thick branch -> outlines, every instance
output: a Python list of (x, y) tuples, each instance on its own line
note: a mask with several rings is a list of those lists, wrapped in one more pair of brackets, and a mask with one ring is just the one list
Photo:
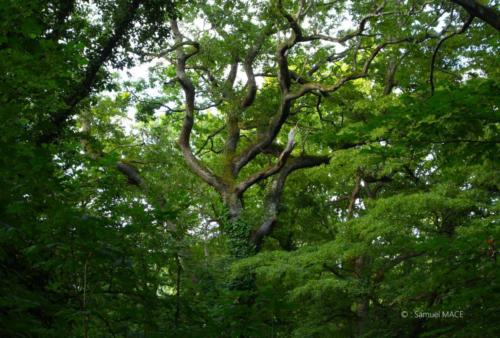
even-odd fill
[(490, 25), (496, 29), (500, 31), (500, 14), (495, 8), (486, 6), (481, 4), (477, 1), (473, 0), (450, 0), (453, 2), (461, 6), (473, 17), (477, 17)]
[[(236, 58), (235, 62), (232, 63), (231, 66), (228, 76), (225, 82), (225, 90), (228, 90), (234, 86), (234, 83), (236, 79), (238, 68), (239, 61)], [(223, 95), (224, 95), (228, 96), (224, 93)]]
[(267, 178), (279, 172), (285, 165), (289, 156), (293, 150), (295, 143), (294, 144), (295, 132), (295, 128), (293, 128), (288, 135), (288, 139), (287, 144), (279, 156), (276, 164), (270, 168), (266, 169), (255, 174), (251, 176), (244, 181), (239, 184), (236, 189), (238, 194), (242, 194), (250, 187), (258, 182)]
[[(292, 30), (292, 34), (290, 38), (279, 44), (276, 53), (278, 68), (278, 80), (282, 99), (277, 113), (270, 123), (267, 132), (258, 140), (251, 145), (238, 156), (235, 160), (232, 173), (235, 178), (240, 170), (258, 154), (272, 143), (280, 131), (283, 124), (289, 116), (292, 100), (299, 97), (290, 96), (291, 76), (288, 66), (287, 52), (291, 48), (298, 42), (307, 41), (304, 37), (298, 21), (284, 10), (281, 1), (278, 2), (280, 11), (287, 20)], [(382, 48), (392, 42), (387, 42), (378, 47), (370, 59), (365, 66), (364, 72), (366, 73), (371, 62)], [(345, 78), (337, 84), (335, 90), (339, 88), (346, 82), (352, 79), (358, 78), (366, 75), (355, 74), (349, 78)], [(305, 2), (301, 2), (299, 10), (299, 18), (306, 10), (304, 7)], [(362, 32), (368, 18), (362, 20), (360, 27)], [(301, 88), (307, 88), (308, 84), (304, 84)], [(343, 38), (349, 39), (349, 34)], [(381, 11), (383, 6), (376, 10)], [(301, 96), (305, 94), (308, 90), (306, 90)]]
[[(246, 149), (233, 161), (232, 174), (235, 178), (240, 170), (265, 148), (271, 144), (278, 134), (283, 124), (289, 116), (291, 104), (284, 99), (289, 90), (291, 84), (290, 77), (290, 72), (288, 68), (288, 62), (286, 54), (287, 50), (293, 46), (297, 42), (295, 34), (292, 34), (292, 37), (286, 41), (278, 45), (277, 52), (277, 60), (279, 69), (277, 78), (280, 85), (281, 96), (282, 98), (277, 114), (270, 122), (267, 132), (262, 137), (252, 144)], [(281, 2), (280, 0), (279, 5), (284, 13)]]
[[(199, 45), (193, 42), (194, 51), (186, 54), (182, 48), (176, 49), (176, 71), (177, 79), (183, 89), (185, 96), (185, 116), (180, 136), (178, 142), (187, 165), (194, 173), (207, 183), (212, 186), (217, 190), (222, 193), (225, 187), (219, 178), (207, 168), (203, 166), (193, 153), (190, 144), (190, 138), (194, 122), (195, 100), (195, 88), (191, 80), (186, 73), (186, 63), (188, 59), (199, 51)], [(171, 22), (171, 28), (177, 45), (183, 43), (183, 37), (179, 30), (177, 22), (174, 18)]]
[[(255, 60), (266, 38), (270, 35), (272, 31), (270, 28), (266, 28), (257, 41), (249, 50), (246, 55), (243, 64), (243, 68), (247, 77), (247, 81), (245, 85), (246, 91), (245, 95), (239, 104), (239, 111), (234, 111), (230, 113), (227, 120), (228, 130), (228, 136), (226, 144), (226, 150), (229, 157), (232, 157), (238, 145), (240, 138), (239, 117), (239, 113), (245, 110), (252, 105), (255, 99), (257, 91), (257, 86), (253, 66)], [(231, 81), (231, 89), (233, 85), (236, 77), (237, 63), (233, 64), (228, 78), (228, 82)], [(234, 169), (234, 162), (228, 161), (229, 171), (235, 178), (237, 173)]]
[(242, 168), (272, 143), (280, 131), (283, 124), (289, 116), (291, 104), (287, 101), (282, 100), (276, 116), (270, 121), (268, 129), (266, 133), (260, 138), (241, 153), (235, 160), (234, 164), (233, 175), (236, 176)]
[[(81, 121), (82, 125), (81, 144), (83, 150), (88, 157), (93, 160), (96, 160), (105, 156), (104, 152), (101, 149), (101, 147), (94, 147), (93, 145), (96, 140), (92, 140), (90, 123), (86, 117), (87, 116), (83, 116)], [(139, 173), (136, 168), (132, 165), (123, 161), (119, 161), (114, 167), (126, 177), (129, 184), (134, 185), (138, 187), (142, 187), (143, 181)]]
[(142, 186), (143, 182), (143, 181), (138, 172), (136, 168), (131, 165), (124, 162), (118, 162), (116, 165), (116, 169), (122, 173), (127, 179), (129, 184), (138, 186)]
[(246, 90), (246, 94), (240, 105), (242, 109), (248, 108), (253, 102), (256, 96), (257, 88), (254, 71), (253, 68), (253, 64), (266, 38), (270, 34), (270, 30), (268, 30), (261, 35), (261, 36), (257, 42), (249, 51), (244, 61), (243, 66), (245, 73), (247, 77)]
[(294, 171), (299, 169), (315, 167), (320, 165), (329, 163), (329, 157), (317, 156), (311, 156), (304, 155), (288, 160), (287, 164), (283, 167), (278, 176), (276, 176), (272, 183), (267, 196), (266, 197), (266, 216), (260, 227), (256, 230), (251, 239), (257, 251), (259, 251), (263, 241), (266, 236), (271, 233), (276, 224), (281, 202), (281, 199), (287, 177)]

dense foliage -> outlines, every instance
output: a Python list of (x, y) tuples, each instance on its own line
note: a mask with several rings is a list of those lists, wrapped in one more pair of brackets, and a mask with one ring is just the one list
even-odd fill
[[(497, 242), (499, 237), (499, 97), (498, 32), (500, 20), (495, 1), (319, 1), (315, 0), (227, 1), (94, 0), (90, 1), (2, 0), (0, 4), (0, 337), (500, 337), (498, 318), (500, 295)], [(142, 78), (124, 76), (139, 63), (151, 66)]]

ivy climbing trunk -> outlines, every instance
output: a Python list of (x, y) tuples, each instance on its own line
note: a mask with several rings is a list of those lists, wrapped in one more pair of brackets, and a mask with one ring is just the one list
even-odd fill
[(227, 215), (223, 229), (228, 239), (228, 243), (231, 254), (236, 258), (242, 258), (250, 256), (256, 252), (253, 244), (250, 239), (250, 234), (251, 226), (242, 219), (243, 208), (242, 197), (233, 192), (222, 194), (224, 203), (227, 209)]

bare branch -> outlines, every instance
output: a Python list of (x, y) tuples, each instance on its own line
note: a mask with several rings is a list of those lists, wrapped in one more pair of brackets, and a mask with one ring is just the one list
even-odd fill
[[(210, 69), (207, 68), (199, 65), (186, 65), (186, 69), (191, 69), (197, 71), (199, 71), (205, 73), (208, 78), (208, 80), (207, 82), (211, 83), (215, 88), (219, 88), (220, 87), (219, 83), (215, 77), (210, 70)], [(207, 80), (203, 77), (205, 81)], [(196, 45), (191, 45), (194, 46)]]
[(253, 143), (248, 147), (238, 156), (234, 159), (233, 175), (236, 176), (239, 171), (256, 156), (271, 144), (278, 134), (283, 124), (289, 116), (290, 110), (291, 105), (289, 101), (282, 100), (278, 112), (275, 116), (270, 122), (268, 130), (263, 136)]

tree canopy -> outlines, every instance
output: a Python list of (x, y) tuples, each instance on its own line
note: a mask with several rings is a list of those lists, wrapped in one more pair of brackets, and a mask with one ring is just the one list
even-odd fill
[[(98, 0), (82, 1), (3, 0), (0, 7), (0, 337), (457, 337), (498, 336), (499, 272), (497, 260), (499, 180), (499, 110), (498, 34), (500, 19), (496, 1), (321, 1), (317, 0), (223, 1)], [(141, 76), (129, 75), (138, 66), (149, 70)]]

